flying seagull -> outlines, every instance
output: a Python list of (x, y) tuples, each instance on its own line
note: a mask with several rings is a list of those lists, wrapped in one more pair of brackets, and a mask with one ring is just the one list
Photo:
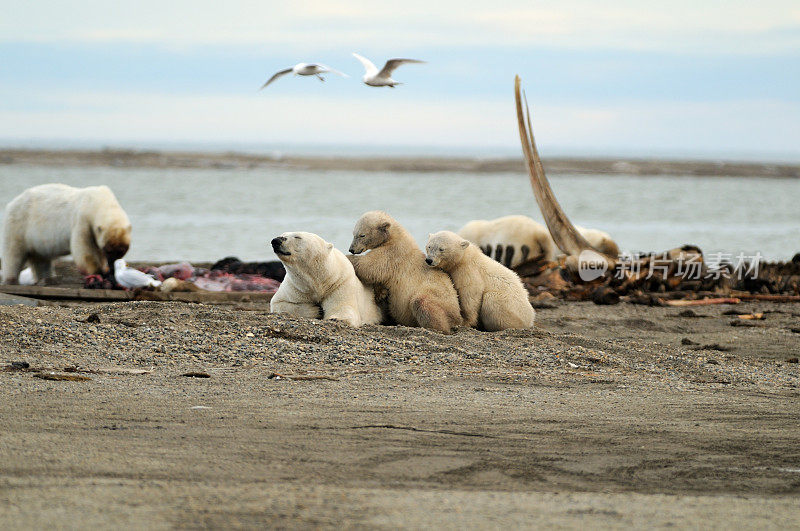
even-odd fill
[(116, 283), (123, 287), (131, 289), (139, 288), (149, 286), (158, 287), (162, 284), (152, 276), (133, 268), (128, 268), (126, 262), (122, 259), (117, 259), (114, 263), (114, 276)]
[(260, 90), (266, 87), (279, 77), (289, 73), (296, 75), (306, 76), (315, 75), (319, 80), (324, 82), (325, 80), (322, 76), (322, 74), (329, 73), (334, 73), (344, 77), (348, 77), (347, 75), (325, 65), (317, 63), (298, 63), (297, 65), (277, 72), (266, 82), (262, 86)]
[(351, 54), (361, 62), (365, 69), (365, 74), (362, 79), (366, 85), (377, 87), (388, 86), (392, 88), (396, 85), (401, 83), (391, 78), (392, 73), (401, 65), (407, 63), (425, 63), (425, 61), (397, 58), (388, 60), (380, 71), (377, 68), (371, 61), (356, 53)]

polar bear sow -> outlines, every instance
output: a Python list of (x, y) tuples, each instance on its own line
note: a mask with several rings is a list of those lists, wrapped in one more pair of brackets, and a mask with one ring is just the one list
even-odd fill
[(487, 256), (477, 247), (453, 232), (442, 231), (430, 235), (426, 248), (426, 261), (429, 265), (440, 268), (450, 275), (458, 293), (462, 314), (467, 325), (490, 331), (496, 331), (512, 328), (527, 328), (533, 326), (535, 313), (528, 299), (528, 294), (517, 274)]
[(389, 313), (397, 324), (407, 326), (419, 326), (445, 333), (462, 324), (457, 294), (449, 277), (445, 273), (426, 266), (424, 253), (420, 250), (413, 238), (400, 224), (385, 212), (371, 210), (360, 217), (355, 226), (350, 252), (357, 255), (369, 250), (367, 254), (350, 257), (359, 278), (368, 284), (380, 285), (388, 291)]
[(365, 324), (379, 324), (382, 320), (381, 312), (374, 300), (373, 290), (363, 285), (356, 276), (352, 265), (345, 255), (316, 234), (305, 232), (286, 232), (270, 241), (273, 249), (285, 266), (286, 276), (270, 302), (270, 310), (275, 313), (284, 313), (311, 318), (319, 318), (321, 308), (324, 319), (334, 319), (343, 321), (355, 327)]
[(77, 188), (62, 184), (46, 184), (27, 189), (7, 205), (3, 227), (3, 281), (10, 284), (17, 283), (20, 272), (27, 261), (31, 264), (36, 282), (52, 275), (52, 259), (71, 254), (79, 270), (85, 274), (108, 273), (113, 267), (113, 262), (125, 255), (130, 245), (131, 225), (128, 217), (107, 185)]

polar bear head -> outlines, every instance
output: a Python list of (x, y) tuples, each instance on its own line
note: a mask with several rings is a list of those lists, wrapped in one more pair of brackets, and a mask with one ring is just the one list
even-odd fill
[(93, 206), (90, 214), (92, 231), (95, 241), (107, 259), (109, 265), (112, 269), (114, 261), (124, 256), (130, 247), (131, 239), (131, 223), (126, 213), (119, 204), (112, 191), (106, 186), (88, 187), (87, 192), (92, 194)]
[(441, 231), (433, 234), (429, 234), (428, 241), (426, 245), (426, 263), (434, 267), (447, 268), (452, 266), (458, 263), (462, 260), (465, 250), (470, 246), (470, 242), (450, 231)]
[(381, 211), (369, 211), (362, 215), (356, 223), (353, 233), (353, 240), (349, 249), (350, 253), (355, 254), (359, 254), (367, 250), (374, 249), (384, 244), (390, 237), (390, 229), (395, 222), (393, 218), (386, 213)]
[(334, 248), (333, 244), (326, 241), (318, 235), (307, 232), (286, 232), (271, 240), (271, 244), (274, 251), (280, 260), (288, 265), (302, 263), (309, 263), (328, 256)]
[(129, 222), (122, 225), (116, 224), (111, 219), (104, 222), (102, 221), (93, 226), (93, 231), (95, 240), (110, 264), (122, 257), (126, 254), (130, 246), (131, 238), (131, 226)]

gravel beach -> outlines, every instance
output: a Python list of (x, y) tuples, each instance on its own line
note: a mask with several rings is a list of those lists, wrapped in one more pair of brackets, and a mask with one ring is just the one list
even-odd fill
[[(0, 418), (0, 525), (5, 528), (56, 527), (371, 527), (638, 526), (788, 528), (800, 523), (800, 363), (800, 304), (748, 303), (684, 309), (555, 301), (540, 306), (535, 330), (486, 333), (461, 328), (452, 336), (403, 327), (369, 326), (354, 330), (342, 324), (272, 315), (266, 308), (147, 302), (0, 307)], [(731, 312), (764, 312), (764, 320), (742, 320)]]

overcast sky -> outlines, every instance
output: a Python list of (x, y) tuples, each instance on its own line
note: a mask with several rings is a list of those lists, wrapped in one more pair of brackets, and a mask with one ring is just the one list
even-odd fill
[[(25, 2), (0, 0), (0, 145), (42, 142), (125, 146), (188, 143), (217, 145), (385, 147), (395, 149), (510, 154), (519, 152), (512, 93), (514, 73), (522, 76), (533, 111), (535, 132), (543, 154), (723, 156), (729, 158), (800, 159), (800, 6), (796, 1), (606, 1), (512, 2), (424, 1), (389, 2), (141, 1), (47, 1)], [(366, 87), (358, 82), (363, 72), (350, 52), (366, 55), (377, 64), (392, 56), (425, 59), (429, 64), (402, 66), (394, 77), (405, 83), (395, 89)], [(263, 91), (256, 90), (275, 71), (301, 61), (324, 62), (353, 76), (347, 80), (332, 75), (325, 84), (311, 78), (282, 78)]]

